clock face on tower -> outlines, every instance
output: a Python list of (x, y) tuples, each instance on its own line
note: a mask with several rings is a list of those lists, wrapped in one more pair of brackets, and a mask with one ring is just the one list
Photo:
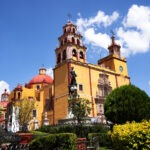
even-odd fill
[(121, 66), (120, 65), (119, 69), (122, 73), (123, 71), (123, 67)]

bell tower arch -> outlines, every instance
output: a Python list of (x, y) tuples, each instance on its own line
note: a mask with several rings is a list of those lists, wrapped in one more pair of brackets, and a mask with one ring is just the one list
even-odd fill
[(69, 21), (68, 22), (63, 28), (63, 33), (58, 39), (59, 43), (57, 48), (55, 49), (56, 59), (56, 66), (59, 65), (60, 65), (66, 61), (71, 59), (76, 61), (85, 62), (86, 62), (86, 47), (83, 45), (82, 40), (82, 36), (78, 33), (77, 32), (77, 26), (71, 23), (73, 22)]

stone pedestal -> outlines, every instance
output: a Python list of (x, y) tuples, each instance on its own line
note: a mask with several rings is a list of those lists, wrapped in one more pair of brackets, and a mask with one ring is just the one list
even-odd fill
[(47, 126), (48, 124), (49, 126), (49, 119), (47, 117), (47, 112), (45, 112), (44, 116), (43, 125)]
[(21, 137), (21, 142), (20, 140), (19, 144), (27, 144), (31, 142), (29, 141), (31, 141), (33, 137), (33, 133), (15, 133)]

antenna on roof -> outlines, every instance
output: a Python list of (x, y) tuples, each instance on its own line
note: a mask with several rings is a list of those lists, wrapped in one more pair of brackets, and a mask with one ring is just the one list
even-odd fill
[(72, 17), (73, 16), (69, 13), (67, 14), (68, 18), (69, 23), (70, 22)]

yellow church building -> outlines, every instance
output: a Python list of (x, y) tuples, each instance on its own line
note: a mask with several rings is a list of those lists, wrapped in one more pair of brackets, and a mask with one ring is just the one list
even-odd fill
[(93, 64), (87, 63), (86, 58), (86, 46), (82, 42), (82, 35), (77, 32), (77, 26), (70, 21), (68, 23), (63, 27), (63, 31), (62, 35), (58, 38), (59, 46), (55, 49), (56, 59), (56, 64), (53, 70), (54, 76), (54, 80), (46, 74), (46, 69), (43, 67), (39, 69), (39, 74), (32, 79), (24, 86), (19, 85), (10, 93), (9, 100), (10, 102), (14, 102), (22, 99), (26, 97), (30, 99), (36, 98), (35, 110), (33, 110), (33, 120), (37, 121), (39, 126), (43, 125), (47, 121), (50, 125), (58, 124), (58, 121), (62, 119), (68, 118), (68, 104), (69, 90), (68, 88), (70, 84), (70, 73), (72, 66), (76, 74), (77, 87), (77, 91), (81, 98), (87, 98), (91, 103), (91, 111), (90, 118), (96, 118), (97, 122), (104, 123), (106, 122), (104, 114), (104, 102), (105, 98), (111, 90), (116, 88), (120, 86), (130, 84), (130, 78), (128, 75), (128, 71), (126, 59), (121, 57), (121, 47), (115, 41), (115, 36), (110, 37), (112, 41), (108, 47), (109, 55), (97, 61), (97, 64)]

